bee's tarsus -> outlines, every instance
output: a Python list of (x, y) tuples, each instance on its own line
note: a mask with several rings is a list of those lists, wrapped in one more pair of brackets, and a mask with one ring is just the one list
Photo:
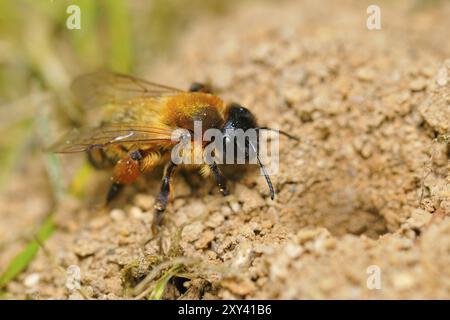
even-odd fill
[(225, 176), (224, 176), (215, 162), (213, 162), (213, 163), (209, 165), (220, 191), (223, 195), (223, 196), (227, 196), (230, 194), (228, 189), (227, 186), (227, 182)]
[(160, 193), (158, 195), (154, 207), (154, 219), (152, 225), (152, 230), (156, 234), (162, 221), (164, 211), (165, 211), (169, 199), (170, 191), (170, 181), (174, 170), (176, 166), (172, 161), (165, 166), (164, 173), (162, 180)]
[(158, 235), (159, 233), (161, 223), (163, 215), (163, 211), (161, 211), (155, 210), (154, 216), (154, 220), (152, 224), (152, 231), (153, 235)]
[(117, 196), (121, 191), (123, 189), (124, 185), (116, 182), (113, 182), (111, 185), (106, 198), (106, 203), (108, 204), (117, 197)]

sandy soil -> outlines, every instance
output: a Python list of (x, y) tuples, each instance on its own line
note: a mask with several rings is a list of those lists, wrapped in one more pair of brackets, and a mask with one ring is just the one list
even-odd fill
[[(450, 120), (450, 59), (450, 43), (448, 39), (450, 3), (442, 2), (436, 6), (418, 8), (413, 1), (382, 2), (382, 30), (366, 30), (366, 5), (361, 1), (320, 2), (243, 5), (221, 19), (202, 19), (185, 36), (173, 58), (149, 72), (146, 78), (185, 88), (192, 81), (211, 81), (223, 98), (240, 102), (255, 112), (261, 124), (282, 128), (300, 137), (301, 143), (283, 139), (280, 145), (280, 173), (272, 178), (278, 192), (275, 201), (270, 201), (264, 179), (253, 168), (229, 182), (233, 196), (223, 198), (212, 181), (201, 179), (197, 174), (179, 174), (174, 185), (175, 197), (168, 209), (163, 231), (167, 256), (157, 257), (157, 244), (150, 231), (154, 198), (159, 185), (158, 173), (153, 174), (126, 193), (111, 211), (99, 209), (92, 203), (103, 198), (108, 176), (100, 173), (93, 179), (85, 199), (66, 199), (56, 214), (57, 230), (28, 269), (6, 288), (14, 298), (119, 298), (146, 297), (137, 289), (150, 288), (171, 266), (182, 265), (179, 275), (169, 282), (163, 297), (204, 299), (219, 298), (353, 298), (450, 298), (450, 149), (448, 145)], [(9, 208), (0, 212), (1, 270), (25, 242), (32, 229), (48, 210), (46, 184), (41, 167), (25, 167), (0, 202), (9, 202)], [(81, 272), (81, 291), (66, 285), (67, 267), (77, 265)], [(380, 271), (381, 287), (370, 291), (367, 285), (371, 267)], [(138, 285), (144, 278), (149, 283)]]

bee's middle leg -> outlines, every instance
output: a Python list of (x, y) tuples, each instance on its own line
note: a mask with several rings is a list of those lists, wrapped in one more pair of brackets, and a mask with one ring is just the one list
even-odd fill
[(170, 192), (170, 186), (171, 180), (174, 170), (176, 166), (173, 162), (169, 162), (165, 167), (163, 176), (161, 184), (161, 188), (159, 193), (156, 199), (154, 208), (155, 208), (154, 214), (154, 218), (152, 226), (152, 230), (153, 234), (157, 234), (162, 221), (163, 215), (168, 203)]

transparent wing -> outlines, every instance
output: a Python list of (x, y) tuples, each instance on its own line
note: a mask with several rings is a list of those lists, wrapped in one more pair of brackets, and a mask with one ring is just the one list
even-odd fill
[(155, 125), (146, 125), (134, 123), (125, 124), (110, 124), (95, 128), (74, 129), (57, 142), (48, 148), (48, 151), (58, 153), (72, 153), (81, 152), (98, 148), (102, 148), (117, 144), (133, 143), (145, 145), (157, 144), (159, 143), (163, 144), (176, 143), (171, 140), (172, 134), (172, 129), (167, 127)]
[(128, 101), (137, 98), (144, 98), (168, 96), (183, 92), (182, 90), (158, 84), (128, 75), (102, 71), (99, 72), (83, 75), (75, 79), (72, 84), (71, 89), (78, 101), (85, 107), (92, 107), (104, 105), (108, 103), (118, 103)]

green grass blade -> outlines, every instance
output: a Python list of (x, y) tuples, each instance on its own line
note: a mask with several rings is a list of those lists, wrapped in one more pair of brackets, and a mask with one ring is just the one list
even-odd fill
[[(52, 188), (54, 204), (57, 205), (62, 198), (65, 192), (64, 187), (62, 181), (62, 173), (60, 161), (56, 154), (53, 153), (43, 152), (44, 162), (50, 183)], [(50, 124), (49, 115), (50, 113), (49, 108), (42, 107), (43, 111), (36, 119), (36, 124), (42, 145), (46, 139), (53, 140), (52, 134), (50, 128)]]
[(148, 299), (151, 300), (161, 300), (163, 295), (165, 291), (166, 286), (168, 282), (183, 266), (181, 265), (175, 265), (170, 269), (156, 282), (155, 286), (149, 295)]
[(62, 176), (61, 169), (60, 161), (58, 157), (54, 154), (45, 154), (45, 161), (46, 169), (48, 173), (52, 188), (55, 201), (58, 203), (61, 199), (65, 193), (61, 177)]
[(5, 271), (0, 275), (0, 288), (3, 288), (12, 280), (19, 274), (26, 269), (37, 253), (40, 247), (40, 243), (46, 240), (53, 232), (55, 228), (52, 216), (51, 215), (45, 219), (45, 220), (38, 231), (36, 237), (38, 238), (29, 242), (25, 249), (16, 256), (7, 267)]

